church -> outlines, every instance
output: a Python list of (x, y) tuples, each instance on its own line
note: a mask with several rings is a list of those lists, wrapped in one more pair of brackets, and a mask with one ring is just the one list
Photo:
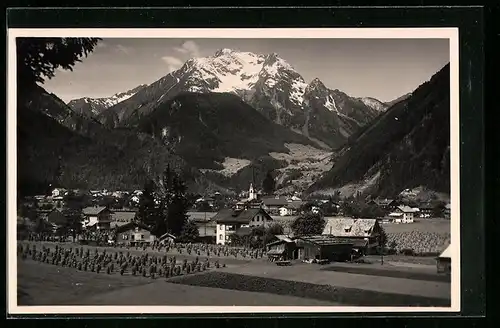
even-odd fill
[(235, 204), (235, 209), (239, 210), (248, 209), (258, 209), (262, 208), (263, 204), (262, 200), (259, 199), (258, 194), (254, 188), (252, 183), (250, 183), (250, 185), (248, 193), (248, 198), (242, 199)]

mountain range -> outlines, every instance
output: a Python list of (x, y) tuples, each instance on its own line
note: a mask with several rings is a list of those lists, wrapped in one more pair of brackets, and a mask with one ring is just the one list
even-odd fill
[(312, 193), (330, 193), (338, 191), (347, 196), (359, 192), (373, 195), (392, 196), (406, 189), (422, 187), (435, 191), (449, 194), (450, 190), (450, 74), (448, 64), (429, 80), (421, 85), (410, 95), (398, 101), (383, 114), (355, 136), (336, 156), (333, 167), (307, 190)]
[[(167, 163), (182, 171), (192, 192), (219, 191), (227, 193), (247, 189), (250, 181), (261, 181), (269, 169), (274, 172), (278, 185), (278, 193), (327, 191), (357, 184), (377, 173), (377, 188), (370, 185), (369, 191), (389, 194), (409, 185), (421, 183), (440, 190), (446, 190), (446, 170), (442, 167), (446, 161), (446, 129), (436, 130), (436, 124), (446, 125), (446, 93), (449, 89), (444, 80), (442, 71), (412, 93), (387, 103), (368, 97), (352, 97), (339, 90), (329, 88), (317, 78), (307, 83), (293, 67), (276, 54), (261, 55), (222, 48), (212, 56), (190, 59), (179, 69), (148, 85), (143, 85), (108, 98), (84, 98), (73, 100), (67, 104), (40, 87), (24, 91), (18, 102), (18, 126), (19, 182), (28, 189), (54, 181), (69, 187), (120, 189), (140, 189), (146, 178), (157, 177)], [(402, 165), (397, 158), (412, 159), (416, 165)], [(393, 122), (394, 117), (405, 123), (403, 127)], [(416, 148), (408, 147), (405, 142), (415, 142)], [(412, 174), (412, 179), (405, 179), (402, 173)], [(435, 104), (439, 109), (432, 110), (429, 104)], [(425, 174), (419, 171), (419, 167), (427, 169)], [(437, 157), (445, 161), (437, 165)]]
[(110, 97), (97, 98), (93, 98), (87, 97), (75, 99), (68, 102), (68, 106), (76, 112), (88, 117), (95, 118), (102, 112), (107, 109), (129, 98), (135, 94), (147, 85), (140, 85), (132, 89), (125, 92), (115, 94)]
[[(146, 86), (142, 87), (129, 98), (101, 111), (96, 117), (100, 122), (109, 127), (133, 127), (138, 125), (141, 117), (146, 116), (163, 104), (169, 101), (179, 94), (185, 92), (208, 93), (233, 93), (272, 121), (304, 135), (323, 147), (334, 148), (342, 147), (348, 136), (387, 109), (386, 105), (376, 99), (352, 97), (338, 90), (330, 90), (317, 78), (307, 84), (303, 77), (288, 63), (276, 54), (262, 55), (225, 49), (220, 49), (213, 56), (190, 59), (179, 69)], [(78, 111), (82, 111), (73, 101), (72, 107)]]

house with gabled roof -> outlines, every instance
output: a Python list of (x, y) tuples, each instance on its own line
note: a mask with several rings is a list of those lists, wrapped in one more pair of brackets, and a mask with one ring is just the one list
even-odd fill
[(230, 243), (230, 236), (241, 228), (251, 228), (259, 226), (266, 226), (273, 220), (267, 212), (261, 208), (250, 208), (248, 209), (224, 209), (218, 212), (212, 219), (216, 224), (216, 243), (223, 245)]
[(395, 224), (396, 223), (413, 223), (416, 216), (419, 215), (420, 211), (418, 208), (413, 208), (405, 205), (401, 205), (396, 208), (393, 212), (389, 214), (389, 216)]
[(330, 218), (326, 218), (326, 224), (322, 234), (325, 235), (350, 240), (353, 244), (353, 248), (357, 249), (363, 252), (367, 252), (370, 250), (379, 246), (379, 240), (381, 229), (377, 219), (357, 219), (345, 217), (334, 217)]
[(83, 225), (84, 228), (94, 228), (100, 230), (107, 230), (111, 228), (111, 211), (107, 207), (103, 206), (91, 206), (83, 209), (84, 218)]
[(113, 211), (111, 214), (111, 219), (110, 228), (113, 229), (118, 227), (129, 223), (135, 220), (136, 218), (136, 211)]
[(323, 260), (330, 261), (345, 261), (351, 258), (353, 247), (353, 241), (347, 238), (339, 238), (328, 235), (312, 235), (310, 236), (301, 236), (296, 238), (295, 242), (297, 249), (297, 258), (304, 261), (319, 261)]
[(121, 226), (116, 228), (116, 242), (119, 244), (134, 246), (140, 246), (150, 244), (154, 242), (157, 238), (152, 233), (150, 228), (142, 223), (134, 221)]

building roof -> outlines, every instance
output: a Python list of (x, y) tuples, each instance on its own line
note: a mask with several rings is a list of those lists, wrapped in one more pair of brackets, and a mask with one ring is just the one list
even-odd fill
[(97, 215), (101, 213), (103, 211), (107, 209), (107, 207), (101, 206), (90, 206), (92, 207), (87, 207), (83, 209), (83, 213), (86, 215)]
[(151, 232), (151, 229), (143, 223), (133, 221), (116, 227), (118, 233), (119, 232), (123, 232), (128, 231), (137, 227)]
[(448, 245), (446, 249), (439, 255), (439, 258), (447, 258), (451, 259), (451, 245), (452, 244)]
[(392, 199), (377, 199), (373, 200), (375, 203), (381, 206), (387, 206), (394, 202), (394, 200)]
[(404, 213), (400, 212), (392, 212), (391, 214), (390, 212), (388, 216), (391, 217), (402, 217)]
[(114, 211), (111, 215), (112, 220), (118, 222), (122, 223), (125, 222), (130, 222), (135, 219), (136, 215), (136, 212), (134, 211)]
[(294, 242), (293, 239), (286, 235), (276, 235), (275, 237), (279, 240), (281, 241), (290, 242)]
[(250, 222), (257, 214), (265, 215), (268, 220), (273, 220), (263, 209), (250, 208), (252, 209), (241, 210), (223, 209), (216, 214), (212, 219), (214, 221), (218, 223), (241, 223), (245, 224)]
[(175, 236), (170, 233), (166, 233), (162, 235), (159, 238), (160, 241), (165, 239), (167, 238), (171, 238), (175, 240), (176, 238)]
[(283, 205), (283, 207), (293, 209), (298, 209), (305, 204), (305, 202), (300, 200), (301, 201), (289, 201), (287, 204)]
[(209, 221), (218, 213), (216, 212), (188, 212), (187, 215), (188, 215), (188, 219), (196, 222)]
[(418, 208), (414, 208), (404, 205), (400, 206), (398, 206), (397, 209), (405, 213), (414, 213), (419, 212), (419, 210)]
[(346, 244), (353, 245), (354, 243), (352, 240), (334, 237), (335, 236), (323, 235), (315, 235), (313, 236), (303, 236), (296, 238), (300, 241), (306, 242), (308, 243), (312, 243), (316, 245), (325, 246), (341, 244)]
[(110, 228), (113, 229), (120, 227), (129, 223), (131, 222), (114, 221), (113, 220), (110, 224)]
[(285, 197), (266, 197), (261, 199), (265, 206), (283, 206), (287, 205), (290, 201)]
[(362, 219), (344, 218), (336, 217), (334, 218), (329, 218), (325, 219), (326, 223), (323, 234), (328, 235), (332, 235), (338, 237), (365, 237), (371, 234), (374, 228), (377, 223), (377, 219)]

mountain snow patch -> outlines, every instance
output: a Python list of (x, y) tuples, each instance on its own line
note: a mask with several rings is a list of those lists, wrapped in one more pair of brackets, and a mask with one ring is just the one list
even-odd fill
[(385, 111), (388, 107), (388, 106), (377, 100), (373, 98), (367, 97), (362, 97), (364, 98), (359, 98), (365, 105), (380, 112), (381, 112)]

